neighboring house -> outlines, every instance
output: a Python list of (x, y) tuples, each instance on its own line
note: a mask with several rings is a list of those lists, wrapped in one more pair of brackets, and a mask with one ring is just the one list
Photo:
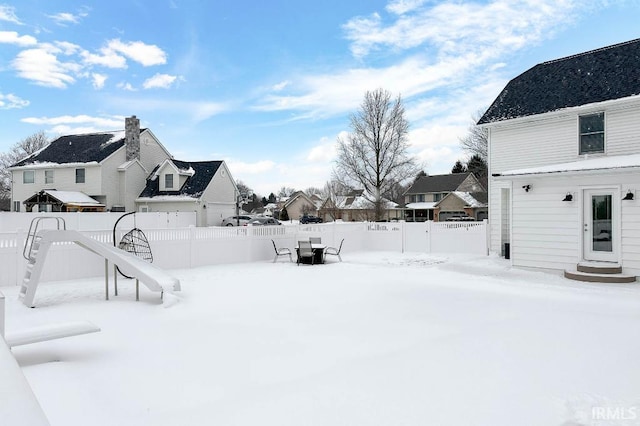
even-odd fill
[(487, 198), (486, 190), (474, 174), (470, 172), (441, 175), (425, 176), (420, 176), (404, 194), (405, 206), (405, 220), (419, 222), (430, 220), (435, 221), (444, 221), (451, 218), (465, 215), (480, 221), (486, 219), (488, 215)]
[(138, 211), (144, 211), (151, 212), (156, 211), (187, 212), (196, 211), (197, 226), (220, 226), (223, 219), (236, 213), (236, 199), (238, 190), (224, 161), (187, 162), (172, 159), (168, 159), (155, 168), (148, 178), (146, 186), (139, 196), (135, 201)]
[(38, 211), (170, 211), (196, 211), (198, 226), (219, 225), (224, 217), (235, 214), (237, 188), (224, 161), (187, 162), (175, 160), (148, 128), (140, 130), (138, 118), (134, 116), (125, 119), (125, 130), (121, 131), (62, 136), (55, 140), (39, 151), (13, 165), (9, 169), (12, 173), (12, 211), (33, 211), (36, 205)]
[[(322, 205), (318, 214), (325, 222), (337, 220), (350, 221), (370, 221), (375, 220), (375, 210), (373, 202), (369, 200), (373, 198), (366, 196), (363, 190), (355, 190), (346, 195), (340, 195), (328, 198)], [(400, 218), (402, 211), (397, 209), (398, 204), (383, 198), (385, 218), (387, 220)]]
[(290, 219), (297, 219), (303, 216), (304, 214), (317, 215), (318, 209), (317, 200), (315, 200), (302, 191), (297, 191), (287, 198), (287, 200), (282, 207), (285, 208)]
[(560, 270), (575, 270), (578, 263), (582, 270), (587, 264), (607, 265), (634, 275), (640, 275), (640, 205), (637, 192), (640, 187), (640, 39), (538, 64), (509, 82), (478, 123), (489, 131), (489, 161), (490, 249), (511, 258), (512, 265)]
[[(85, 194), (112, 211), (134, 210), (135, 200), (145, 186), (145, 178), (154, 167), (171, 156), (149, 129), (140, 130), (138, 119), (134, 116), (126, 119), (124, 131), (61, 136), (39, 151), (12, 165), (9, 169), (12, 174), (12, 211), (22, 211), (24, 202), (43, 190), (55, 190)], [(59, 203), (54, 199), (52, 202), (39, 204), (41, 210), (53, 211)], [(29, 212), (32, 204), (24, 205)], [(58, 211), (66, 211), (64, 204)]]

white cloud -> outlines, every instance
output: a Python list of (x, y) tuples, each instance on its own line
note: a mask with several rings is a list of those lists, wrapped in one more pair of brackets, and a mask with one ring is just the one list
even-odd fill
[(104, 74), (95, 73), (91, 73), (91, 77), (93, 81), (93, 87), (98, 90), (103, 88), (108, 76)]
[(423, 5), (427, 0), (391, 0), (386, 8), (389, 12), (394, 13), (400, 15), (413, 10)]
[(62, 12), (52, 15), (47, 16), (52, 19), (57, 25), (63, 26), (67, 26), (67, 24), (77, 24), (80, 22), (81, 18), (87, 16), (86, 13), (75, 14), (67, 12)]
[(494, 0), (485, 4), (473, 3), (438, 3), (431, 7), (422, 7), (425, 2), (410, 0), (392, 2), (387, 10), (403, 14), (386, 26), (380, 14), (374, 14), (368, 17), (357, 17), (344, 24), (347, 39), (352, 42), (351, 49), (355, 57), (362, 57), (384, 46), (403, 50), (417, 47), (427, 43), (438, 47), (439, 54), (466, 51), (499, 50), (519, 48), (525, 44), (538, 41), (547, 36), (560, 26), (570, 25), (575, 18), (575, 10), (582, 5), (572, 0), (560, 1), (553, 0), (527, 1)]
[(17, 70), (19, 76), (33, 81), (37, 84), (43, 86), (61, 88), (65, 88), (68, 84), (72, 84), (76, 81), (72, 74), (76, 73), (81, 69), (78, 65), (71, 62), (64, 63), (58, 60), (56, 56), (45, 47), (42, 48), (30, 49), (20, 52), (12, 62), (12, 66)]
[(126, 82), (122, 82), (117, 84), (117, 87), (123, 90), (128, 91), (136, 91), (136, 90), (130, 83)]
[(27, 100), (22, 99), (14, 94), (4, 94), (0, 93), (0, 109), (17, 109), (26, 107), (31, 103)]
[(37, 44), (37, 40), (35, 37), (27, 35), (20, 36), (17, 32), (11, 31), (0, 31), (0, 43), (11, 44), (17, 45), (23, 47), (28, 46), (32, 46)]
[(41, 126), (50, 126), (46, 133), (62, 135), (75, 134), (92, 133), (113, 130), (124, 129), (124, 117), (118, 116), (96, 117), (85, 115), (70, 116), (68, 115), (56, 117), (30, 117), (22, 119), (22, 122)]
[(147, 89), (156, 88), (166, 88), (164, 89), (170, 88), (172, 84), (173, 84), (177, 77), (171, 75), (158, 73), (143, 82), (143, 88)]
[(17, 24), (22, 24), (18, 18), (15, 13), (15, 7), (7, 5), (0, 5), (0, 21), (2, 21), (11, 22)]
[(311, 163), (324, 163), (324, 164), (332, 162), (336, 157), (337, 150), (336, 149), (336, 139), (330, 140), (327, 138), (322, 138), (319, 144), (311, 149), (309, 153), (306, 158), (307, 161)]
[(286, 80), (288, 81), (283, 81), (272, 86), (271, 90), (274, 91), (280, 91), (284, 89), (286, 87), (290, 85), (290, 81)]
[(167, 56), (165, 52), (156, 45), (149, 45), (140, 41), (132, 42), (123, 42), (118, 39), (113, 39), (108, 42), (107, 47), (108, 50), (119, 53), (134, 61), (146, 66), (165, 64), (167, 60)]
[(221, 103), (207, 102), (197, 102), (185, 105), (191, 110), (192, 119), (196, 122), (200, 122), (212, 117), (228, 109), (227, 105)]
[(101, 48), (98, 54), (83, 50), (80, 54), (85, 64), (90, 65), (100, 65), (108, 68), (119, 69), (127, 68), (126, 58), (111, 50), (106, 48)]

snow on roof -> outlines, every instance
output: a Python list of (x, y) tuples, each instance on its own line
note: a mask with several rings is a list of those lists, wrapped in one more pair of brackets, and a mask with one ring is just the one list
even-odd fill
[(125, 138), (126, 135), (124, 130), (120, 131), (108, 132), (105, 132), (105, 134), (112, 134), (111, 138), (101, 144), (101, 148), (105, 147), (106, 146), (115, 142), (117, 142)]
[(415, 203), (410, 203), (406, 205), (407, 210), (408, 209), (423, 210), (434, 209), (438, 203), (439, 202), (413, 202)]
[(85, 194), (81, 192), (73, 191), (44, 190), (44, 192), (55, 198), (61, 202), (65, 204), (82, 205), (94, 205), (99, 206), (103, 205), (94, 199)]
[(160, 195), (152, 197), (138, 197), (135, 202), (166, 202), (164, 201), (173, 202), (192, 202), (196, 201), (197, 195), (191, 195), (178, 194), (174, 195)]
[(481, 202), (474, 197), (473, 196), (473, 195), (468, 192), (454, 191), (452, 193), (462, 200), (470, 207), (477, 208), (486, 206), (486, 204)]
[(579, 161), (555, 164), (544, 166), (506, 171), (499, 174), (495, 177), (505, 176), (534, 175), (560, 173), (605, 170), (617, 169), (636, 168), (640, 167), (640, 153), (635, 155), (615, 156), (610, 156), (586, 159)]

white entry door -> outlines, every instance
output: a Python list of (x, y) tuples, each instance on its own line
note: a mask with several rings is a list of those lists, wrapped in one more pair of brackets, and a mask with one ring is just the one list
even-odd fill
[(588, 261), (595, 261), (618, 262), (619, 258), (618, 248), (620, 239), (619, 214), (619, 190), (613, 189), (592, 189), (584, 190), (584, 212), (583, 216), (584, 220), (583, 226), (584, 242), (584, 259)]

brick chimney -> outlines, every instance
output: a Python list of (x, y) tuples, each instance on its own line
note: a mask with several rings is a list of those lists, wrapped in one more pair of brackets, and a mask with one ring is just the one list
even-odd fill
[(126, 161), (130, 161), (136, 159), (140, 160), (140, 125), (139, 118), (138, 120), (134, 114), (133, 116), (125, 118), (125, 137), (126, 157)]

